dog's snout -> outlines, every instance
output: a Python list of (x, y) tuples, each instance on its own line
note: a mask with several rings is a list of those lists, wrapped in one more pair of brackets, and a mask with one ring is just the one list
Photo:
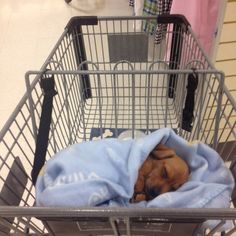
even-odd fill
[(146, 188), (145, 191), (149, 201), (150, 200), (151, 200), (158, 196), (160, 194), (160, 190), (159, 189), (154, 187), (149, 187), (151, 188)]

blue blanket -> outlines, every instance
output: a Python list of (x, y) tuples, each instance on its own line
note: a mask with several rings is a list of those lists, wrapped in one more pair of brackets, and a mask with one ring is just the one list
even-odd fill
[[(138, 207), (192, 208), (215, 207), (223, 208), (229, 206), (230, 197), (234, 186), (234, 181), (232, 175), (219, 156), (213, 149), (202, 143), (191, 144), (180, 137), (171, 129), (165, 128), (156, 131), (142, 138), (135, 140), (126, 140), (124, 141), (112, 138), (96, 141), (92, 141), (75, 144), (58, 153), (46, 163), (39, 176), (36, 185), (36, 200), (37, 206), (66, 206), (70, 207), (87, 206), (98, 206), (102, 205), (113, 206)], [(139, 169), (142, 164), (148, 155), (158, 143), (162, 143), (174, 149), (178, 156), (182, 157), (189, 165), (191, 172), (188, 182), (183, 185), (176, 191), (163, 194), (148, 202), (144, 201), (139, 203), (134, 204), (128, 203), (133, 194), (134, 185), (136, 181)]]

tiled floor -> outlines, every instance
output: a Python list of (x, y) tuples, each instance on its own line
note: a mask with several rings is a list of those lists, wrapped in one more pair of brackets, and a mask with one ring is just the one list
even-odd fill
[(74, 0), (68, 5), (62, 0), (1, 0), (0, 3), (0, 87), (0, 129), (1, 129), (25, 92), (25, 88), (24, 75), (27, 70), (39, 70), (41, 66), (59, 37), (68, 21), (72, 16), (79, 15), (132, 15), (132, 8), (129, 7), (128, 0)]

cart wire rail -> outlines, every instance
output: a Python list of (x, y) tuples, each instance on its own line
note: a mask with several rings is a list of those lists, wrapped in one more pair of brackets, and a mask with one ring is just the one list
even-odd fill
[[(27, 91), (0, 132), (0, 203), (0, 235), (110, 235), (156, 235), (195, 235), (200, 232), (202, 224), (209, 220), (217, 220), (216, 226), (212, 229), (202, 232), (205, 235), (213, 235), (227, 222), (233, 222), (231, 227), (225, 231), (225, 235), (232, 235), (236, 230), (235, 224), (236, 212), (234, 208), (235, 200), (235, 191), (232, 196), (232, 209), (137, 209), (93, 207), (89, 208), (57, 208), (35, 207), (35, 192), (31, 176), (44, 94), (40, 85), (41, 80), (50, 76), (54, 77), (57, 94), (54, 98), (47, 153), (47, 159), (62, 149), (74, 143), (83, 141), (109, 137), (116, 137), (125, 130), (131, 130), (133, 135), (135, 130), (141, 129), (147, 133), (159, 128), (170, 127), (188, 141), (200, 140), (214, 148), (229, 165), (234, 177), (236, 173), (235, 165), (236, 153), (236, 102), (224, 84), (224, 74), (213, 67), (186, 19), (179, 15), (154, 17), (73, 17), (40, 70), (27, 72), (25, 77)], [(192, 120), (187, 131), (183, 124), (183, 109), (187, 92), (188, 77), (194, 73), (198, 76), (198, 84), (194, 97), (194, 107)], [(156, 21), (160, 24), (164, 24), (161, 43), (156, 44), (153, 39), (153, 32), (137, 29), (138, 22), (148, 25)]]

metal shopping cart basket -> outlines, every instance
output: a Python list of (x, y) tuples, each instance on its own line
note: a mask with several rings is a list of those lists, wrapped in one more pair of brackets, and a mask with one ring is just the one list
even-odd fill
[[(231, 171), (235, 173), (234, 163), (236, 155), (236, 129), (235, 125), (236, 103), (224, 85), (224, 75), (213, 67), (184, 17), (177, 15), (166, 15), (155, 17), (75, 17), (71, 19), (40, 71), (30, 71), (26, 73), (27, 91), (0, 133), (1, 185), (0, 229), (1, 235), (137, 235), (196, 235), (204, 222), (208, 220), (220, 220), (214, 229), (202, 232), (206, 235), (212, 235), (228, 220), (236, 220), (233, 195), (231, 209), (136, 209), (96, 207), (92, 208), (46, 208), (35, 207), (35, 194), (31, 174), (33, 168), (35, 151), (39, 142), (39, 127), (44, 130), (50, 129), (45, 135), (46, 142), (38, 150), (45, 150), (46, 160), (60, 150), (74, 143), (99, 138), (116, 137), (128, 129), (134, 138), (136, 129), (148, 132), (164, 127), (171, 127), (180, 135), (190, 141), (198, 139), (208, 144), (218, 151), (224, 160), (231, 163)], [(155, 44), (152, 30), (148, 27), (157, 22), (162, 25), (161, 40)], [(236, 230), (233, 225), (223, 235), (232, 235)], [(42, 116), (51, 122), (43, 126)], [(45, 163), (43, 158), (38, 164), (39, 167)]]

